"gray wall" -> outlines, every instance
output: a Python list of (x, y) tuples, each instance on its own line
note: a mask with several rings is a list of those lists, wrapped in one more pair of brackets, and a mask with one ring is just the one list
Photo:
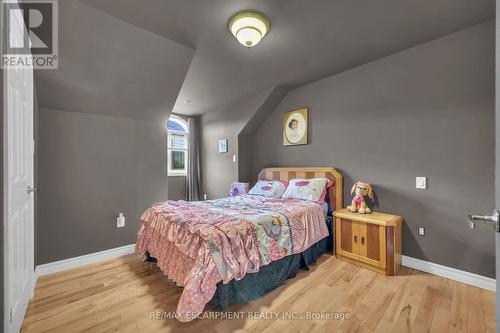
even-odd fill
[(186, 198), (186, 177), (184, 176), (169, 176), (168, 179), (168, 196), (167, 196), (169, 200), (185, 200)]
[[(268, 89), (227, 109), (214, 111), (203, 115), (200, 122), (200, 131), (201, 135), (200, 154), (201, 161), (202, 197), (205, 192), (209, 199), (225, 196), (229, 191), (230, 182), (238, 180), (238, 164), (233, 162), (232, 155), (238, 155), (238, 135), (252, 117), (270, 94), (273, 89)], [(228, 138), (228, 153), (218, 153), (218, 140), (223, 138)]]
[[(211, 199), (228, 195), (230, 182), (239, 180), (248, 182), (250, 171), (248, 167), (251, 158), (252, 150), (248, 148), (252, 145), (247, 136), (253, 134), (260, 124), (275, 108), (286, 94), (286, 87), (275, 86), (225, 109), (207, 113), (201, 117), (200, 128), (200, 146), (202, 197), (204, 193)], [(218, 153), (218, 139), (228, 138), (228, 153)], [(239, 149), (239, 143), (244, 145), (243, 149)], [(233, 162), (233, 155), (237, 156), (236, 162)]]
[[(153, 203), (165, 200), (167, 193), (166, 158), (165, 148), (166, 142), (166, 133), (163, 121), (158, 123), (82, 113), (40, 109), (39, 120), (39, 176), (37, 264), (41, 264), (134, 243), (136, 239), (141, 214)], [(116, 218), (119, 211), (126, 215), (126, 228), (116, 228)]]
[[(379, 210), (403, 215), (405, 220), (403, 250), (406, 255), (491, 277), (495, 277), (494, 235), (489, 229), (470, 231), (465, 224), (466, 214), (473, 212), (490, 213), (494, 206), (494, 49), (495, 45), (494, 22), (489, 21), (305, 86), (291, 91), (257, 131), (253, 143), (253, 176), (265, 166), (334, 166), (342, 172), (345, 178), (345, 204), (350, 198), (349, 189), (355, 180), (364, 180), (374, 184), (378, 198)], [(305, 106), (310, 109), (310, 144), (287, 148), (282, 145), (282, 112)], [(428, 190), (415, 190), (415, 176), (428, 176)], [(417, 236), (418, 226), (426, 227), (426, 236)]]

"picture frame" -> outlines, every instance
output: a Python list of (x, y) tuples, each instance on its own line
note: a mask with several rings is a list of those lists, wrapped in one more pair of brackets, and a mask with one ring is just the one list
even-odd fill
[(285, 146), (304, 145), (308, 143), (308, 108), (301, 108), (293, 111), (285, 112), (283, 118), (283, 145)]
[(218, 143), (218, 147), (219, 153), (227, 153), (228, 151), (228, 139), (226, 138), (222, 138), (224, 139), (220, 139)]

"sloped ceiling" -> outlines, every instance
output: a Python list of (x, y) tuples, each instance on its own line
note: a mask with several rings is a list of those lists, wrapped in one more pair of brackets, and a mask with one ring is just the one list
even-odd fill
[[(495, 0), (313, 0), (110, 0), (59, 0), (59, 69), (35, 71), (40, 107), (77, 111), (150, 120), (165, 119), (171, 111), (184, 114), (199, 114), (226, 108), (263, 90), (276, 86), (292, 88), (351, 68), (493, 18), (495, 5)], [(266, 14), (271, 19), (271, 31), (258, 46), (249, 49), (242, 47), (227, 30), (227, 20), (237, 11), (248, 8), (257, 10)]]
[(156, 121), (168, 118), (185, 78), (194, 53), (193, 49), (157, 34), (152, 33), (75, 0), (59, 1), (59, 70), (37, 70), (35, 76), (40, 107), (71, 111), (83, 112)]
[[(189, 114), (199, 114), (226, 107), (258, 92), (276, 85), (294, 87), (340, 72), (459, 30), (494, 18), (495, 0), (379, 0), (375, 1), (357, 0), (128, 0), (80, 0), (86, 4), (104, 11), (136, 26), (195, 49), (195, 55), (174, 107), (174, 112)], [(255, 9), (267, 15), (271, 22), (271, 31), (260, 44), (250, 49), (243, 48), (227, 31), (227, 22), (231, 15), (242, 9)]]

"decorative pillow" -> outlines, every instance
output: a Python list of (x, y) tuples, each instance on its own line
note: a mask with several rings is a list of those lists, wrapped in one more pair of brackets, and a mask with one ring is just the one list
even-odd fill
[(313, 201), (320, 202), (321, 198), (324, 200), (323, 194), (327, 195), (325, 191), (328, 183), (328, 179), (324, 178), (313, 178), (309, 179), (294, 179), (289, 181), (289, 184), (284, 194), (283, 193), (283, 198), (293, 198)]
[(263, 180), (259, 180), (256, 185), (252, 187), (248, 194), (254, 195), (258, 195), (263, 196), (275, 198), (281, 198), (286, 189), (286, 185), (284, 183), (275, 180), (271, 181)]
[(248, 192), (249, 187), (249, 183), (237, 182), (233, 182), (230, 187), (230, 189), (229, 196), (233, 197), (245, 194)]

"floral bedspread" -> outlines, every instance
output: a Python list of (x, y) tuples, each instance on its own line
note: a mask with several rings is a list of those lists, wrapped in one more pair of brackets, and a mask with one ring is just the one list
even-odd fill
[(197, 317), (213, 296), (218, 282), (227, 283), (233, 279), (241, 279), (248, 273), (257, 272), (262, 266), (291, 254), (302, 252), (318, 241), (328, 236), (328, 231), (320, 205), (314, 202), (292, 199), (273, 199), (260, 196), (244, 195), (214, 200), (193, 202), (179, 201), (171, 201), (155, 204), (143, 214), (135, 250), (140, 253), (147, 251), (157, 259), (158, 265), (168, 278), (184, 288), (177, 309), (177, 318), (181, 321), (189, 321)]

